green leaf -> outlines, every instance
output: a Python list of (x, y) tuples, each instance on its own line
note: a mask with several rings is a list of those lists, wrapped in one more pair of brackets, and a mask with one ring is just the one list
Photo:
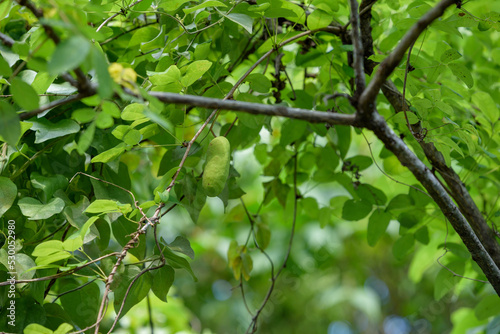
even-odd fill
[(250, 274), (253, 269), (253, 261), (251, 256), (247, 253), (241, 253), (240, 258), (241, 256), (241, 261), (242, 265), (241, 267), (243, 276), (247, 282), (250, 278)]
[(106, 129), (111, 127), (114, 125), (114, 121), (111, 115), (107, 113), (101, 112), (97, 114), (97, 117), (95, 121), (97, 128), (102, 129)]
[(255, 235), (256, 241), (260, 248), (262, 249), (266, 249), (270, 242), (271, 238), (271, 231), (268, 225), (260, 222), (255, 224)]
[(3, 57), (0, 57), (0, 76), (9, 77), (12, 75), (12, 70), (7, 62)]
[[(123, 303), (123, 308), (121, 313), (119, 317), (123, 317), (131, 308), (140, 302), (146, 297), (149, 292), (151, 288), (153, 279), (150, 272), (146, 272), (140, 276), (137, 280), (133, 281), (134, 278), (140, 274), (138, 273), (134, 276), (130, 277), (131, 279), (121, 283), (115, 290), (115, 299), (114, 304), (115, 310), (119, 310)], [(127, 290), (129, 285), (133, 282), (133, 284), (130, 290), (127, 295)], [(126, 299), (124, 303), (123, 302), (126, 296)]]
[(0, 135), (3, 139), (7, 143), (12, 146), (16, 146), (20, 138), (21, 134), (21, 125), (19, 117), (14, 110), (11, 105), (5, 102), (0, 100), (0, 120), (1, 118), (0, 127)]
[(427, 226), (423, 226), (415, 232), (415, 239), (421, 243), (425, 245), (429, 244), (430, 240), (429, 236), (429, 232)]
[(248, 7), (248, 11), (253, 12), (262, 13), (270, 7), (272, 5), (269, 3), (261, 3), (263, 4), (253, 5), (252, 5)]
[(52, 334), (55, 333), (51, 330), (41, 325), (33, 323), (32, 323), (23, 329), (23, 334)]
[[(6, 269), (11, 272), (17, 272), (17, 279), (32, 279), (37, 271), (33, 269), (37, 266), (35, 262), (30, 256), (22, 253), (16, 253), (14, 264), (11, 258), (6, 247), (5, 249), (0, 249), (0, 263), (3, 264)], [(9, 235), (8, 233), (5, 234)], [(23, 286), (24, 284), (20, 285)]]
[(305, 25), (306, 14), (305, 13), (304, 9), (298, 5), (291, 2), (286, 1), (282, 1), (284, 2), (281, 2), (281, 9), (279, 10), (284, 10), (288, 12), (293, 12), (293, 15), (286, 14), (284, 17), (290, 20), (290, 21)]
[(138, 144), (142, 139), (142, 135), (139, 130), (133, 129), (131, 129), (124, 135), (122, 140), (128, 145), (129, 145), (133, 146)]
[(206, 200), (206, 196), (203, 190), (202, 181), (196, 182), (193, 176), (189, 175), (184, 178), (182, 183), (186, 203), (183, 200), (184, 206), (195, 224), (198, 220), (201, 210), (205, 204)]
[(353, 157), (349, 158), (344, 161), (344, 166), (343, 168), (354, 171), (360, 171), (365, 169), (372, 165), (373, 163), (372, 159), (370, 157), (361, 155), (358, 155)]
[(466, 84), (468, 88), (472, 88), (474, 85), (474, 81), (470, 72), (464, 65), (455, 63), (449, 63), (448, 66), (456, 77)]
[[(474, 310), (466, 307), (461, 307), (453, 313), (451, 317), (453, 329), (469, 329), (483, 327), (487, 322), (483, 320), (479, 321), (475, 315)], [(495, 334), (496, 329), (495, 328), (490, 332), (485, 332), (488, 334)], [(461, 333), (459, 331), (455, 333)]]
[(92, 282), (89, 284), (84, 285), (74, 282), (70, 283), (64, 284), (61, 292), (65, 292), (75, 290), (70, 293), (63, 294), (60, 299), (61, 305), (65, 311), (74, 322), (77, 325), (81, 328), (85, 328), (91, 325), (96, 320), (100, 304), (100, 289), (96, 282)]
[(83, 238), (78, 235), (75, 237), (66, 239), (63, 243), (63, 249), (69, 252), (73, 252), (83, 246)]
[(62, 73), (73, 69), (79, 66), (86, 58), (90, 50), (90, 43), (87, 39), (80, 35), (73, 35), (59, 44), (58, 44), (47, 66), (48, 73), (52, 75), (58, 75)]
[(181, 75), (180, 71), (176, 65), (171, 65), (167, 70), (162, 73), (157, 73), (153, 75), (152, 74), (149, 78), (152, 84), (159, 86), (160, 85), (165, 85), (181, 81)]
[(43, 204), (35, 198), (25, 197), (18, 201), (18, 204), (24, 217), (25, 215), (30, 220), (37, 220), (46, 219), (51, 217), (56, 214), (60, 213), (64, 209), (65, 205), (64, 201), (59, 198), (54, 198), (46, 204)]
[(80, 235), (83, 240), (87, 234), (87, 233), (92, 226), (93, 226), (96, 221), (100, 219), (99, 216), (93, 216), (89, 218), (81, 228), (79, 232), (79, 236)]
[(62, 323), (54, 332), (54, 334), (66, 334), (71, 331), (72, 331), (73, 328), (74, 327), (67, 323)]
[(383, 191), (368, 184), (361, 184), (354, 190), (356, 190), (356, 194), (362, 199), (374, 205), (380, 206), (384, 205), (387, 201), (387, 197)]
[(418, 224), (422, 217), (421, 212), (419, 211), (414, 210), (410, 211), (407, 211), (403, 212), (399, 215), (397, 219), (401, 225), (402, 226), (409, 229)]
[(4, 216), (3, 215), (12, 205), (17, 196), (17, 186), (8, 178), (4, 177), (0, 177), (0, 217)]
[(435, 63), (426, 71), (427, 75), (427, 80), (432, 83), (436, 81), (439, 77), (445, 70), (445, 66), (444, 66), (439, 63)]
[(370, 217), (368, 223), (367, 232), (367, 236), (368, 244), (373, 247), (384, 234), (388, 226), (391, 219), (391, 214), (390, 214), (379, 209), (373, 212)]
[(95, 117), (96, 113), (94, 109), (90, 108), (80, 108), (82, 109), (77, 109), (72, 112), (71, 118), (80, 123), (87, 123), (92, 121)]
[(191, 247), (189, 240), (182, 236), (177, 236), (175, 240), (167, 246), (172, 250), (181, 253), (187, 256), (193, 260), (194, 260), (195, 253)]
[(441, 56), (440, 61), (446, 64), (458, 59), (462, 57), (462, 56), (459, 52), (454, 49), (447, 49)]
[(364, 218), (371, 212), (372, 208), (372, 204), (364, 200), (354, 200), (352, 199), (345, 202), (342, 211), (342, 218), (346, 220), (352, 221), (356, 221)]
[(65, 260), (71, 257), (70, 253), (66, 251), (58, 251), (60, 252), (51, 253), (50, 255), (46, 256), (41, 256), (36, 259), (37, 268), (40, 267), (44, 268), (47, 265), (58, 262), (62, 260)]
[(299, 120), (292, 119), (288, 119), (282, 124), (281, 132), (280, 145), (283, 146), (289, 145), (295, 142), (302, 137), (306, 130), (307, 126), (307, 122)]
[[(272, 85), (270, 81), (265, 75), (258, 73), (254, 73), (249, 75), (246, 79), (250, 84), (251, 89), (252, 89), (257, 92), (262, 93), (268, 93), (272, 86)], [(255, 117), (255, 114), (251, 116)]]
[(158, 36), (159, 31), (157, 27), (147, 26), (137, 30), (130, 39), (128, 46), (130, 48), (135, 48), (139, 47), (144, 43), (152, 40), (156, 37)]
[(145, 118), (145, 116), (143, 113), (146, 107), (142, 104), (137, 103), (134, 103), (127, 105), (123, 110), (120, 117), (124, 120), (128, 121), (132, 121), (139, 120)]
[(167, 302), (167, 296), (170, 289), (173, 283), (175, 276), (175, 270), (170, 266), (166, 265), (153, 272), (152, 290), (155, 295), (162, 301)]
[(329, 130), (328, 134), (331, 135), (334, 133), (333, 140), (334, 145), (337, 147), (340, 153), (340, 158), (344, 159), (350, 147), (351, 141), (351, 126), (335, 125), (334, 128)]
[(76, 133), (80, 131), (80, 127), (77, 123), (72, 120), (66, 119), (61, 120), (56, 123), (52, 123), (44, 118), (40, 118), (36, 120), (30, 120), (33, 125), (30, 130), (36, 131), (36, 137), (35, 144), (42, 143), (48, 140), (65, 136), (71, 134)]
[(432, 9), (432, 7), (426, 3), (418, 1), (416, 1), (411, 3), (408, 7), (407, 11), (411, 17), (419, 18), (426, 14), (428, 11)]
[(405, 194), (399, 194), (392, 198), (386, 208), (386, 211), (390, 211), (405, 210), (413, 205), (412, 200), (410, 196)]
[(457, 285), (461, 278), (454, 275), (451, 271), (459, 275), (464, 275), (464, 260), (460, 260), (445, 265), (447, 268), (442, 268), (439, 272), (434, 281), (434, 297), (436, 301), (440, 300)]
[(212, 66), (212, 62), (205, 60), (198, 60), (200, 61), (195, 61), (188, 65), (186, 71), (181, 80), (182, 85), (185, 87), (189, 87), (195, 82), (202, 77), (205, 72)]
[(315, 9), (307, 18), (307, 24), (310, 30), (315, 30), (320, 28), (327, 27), (332, 21), (332, 16), (324, 11), (319, 9)]
[(30, 176), (31, 182), (34, 188), (42, 190), (43, 194), (42, 199), (46, 201), (52, 198), (53, 194), (59, 189), (64, 189), (68, 185), (68, 181), (64, 176), (60, 174), (46, 177), (41, 175), (37, 172), (33, 172)]
[(114, 118), (118, 118), (117, 119), (121, 117), (121, 111), (115, 103), (108, 101), (103, 101), (101, 107), (102, 107), (102, 111), (110, 115)]
[(227, 7), (226, 4), (223, 3), (219, 1), (213, 0), (208, 0), (198, 5), (187, 9), (183, 9), (186, 15), (198, 10), (201, 9), (209, 7)]
[(164, 9), (166, 11), (174, 11), (180, 7), (183, 4), (192, 0), (169, 0), (167, 1), (161, 1), (159, 7)]
[(125, 151), (125, 147), (115, 147), (105, 151), (101, 153), (93, 158), (92, 157), (91, 163), (95, 163), (99, 162), (103, 163), (107, 163), (117, 158)]
[(140, 45), (140, 50), (145, 53), (149, 51), (150, 51), (163, 47), (165, 42), (165, 32), (162, 25), (161, 27), (160, 25), (160, 30), (155, 37), (150, 40), (146, 42), (142, 42)]
[[(392, 119), (395, 123), (401, 126), (403, 126), (407, 125), (406, 117), (405, 116), (404, 112), (398, 112)], [(406, 114), (408, 118), (408, 120), (410, 124), (414, 124), (418, 122), (419, 120), (419, 118), (412, 112), (407, 111)]]
[(414, 244), (414, 238), (413, 234), (405, 234), (394, 243), (392, 251), (394, 256), (397, 260), (401, 260), (405, 258), (406, 256), (412, 252)]
[(10, 89), (13, 96), (14, 101), (22, 108), (26, 110), (31, 110), (39, 108), (39, 98), (37, 94), (33, 88), (28, 84), (22, 80), (16, 77), (12, 81)]
[(91, 203), (85, 210), (85, 212), (92, 213), (104, 213), (115, 212), (119, 212), (119, 207), (120, 203), (116, 202), (118, 201), (103, 199), (98, 199)]
[(330, 207), (324, 207), (318, 210), (318, 219), (320, 223), (320, 227), (323, 228), (328, 225), (331, 221), (332, 213), (332, 211)]
[(81, 132), (77, 145), (77, 149), (80, 154), (83, 155), (91, 145), (94, 139), (95, 132), (96, 126), (95, 122), (92, 122), (85, 130)]
[(478, 320), (484, 320), (489, 318), (493, 316), (497, 316), (500, 312), (499, 306), (500, 304), (500, 299), (498, 295), (494, 294), (490, 294), (480, 299), (479, 303), (478, 303), (474, 309), (474, 312)]
[(252, 33), (253, 25), (253, 20), (250, 16), (243, 14), (235, 13), (231, 13), (227, 15), (219, 11), (220, 14), (232, 21), (243, 27), (247, 32), (251, 34)]
[(435, 104), (435, 106), (449, 116), (453, 116), (454, 115), (454, 111), (452, 107), (448, 104), (442, 101), (437, 101)]
[[(316, 158), (316, 163), (318, 166), (322, 166), (321, 170), (327, 170), (332, 172), (336, 172), (335, 171), (338, 166), (339, 162), (339, 157), (338, 155), (332, 147), (331, 145), (327, 145), (324, 147), (319, 149), (319, 151)], [(314, 163), (314, 161), (311, 162)]]
[(164, 247), (163, 253), (169, 264), (174, 268), (180, 268), (184, 269), (189, 273), (190, 273), (194, 280), (194, 281), (198, 281), (198, 280), (193, 272), (189, 263), (186, 259), (176, 254), (168, 247)]
[(476, 92), (472, 97), (472, 101), (479, 109), (490, 122), (494, 123), (498, 120), (500, 116), (500, 112), (498, 108), (495, 103), (495, 102), (489, 94), (485, 92)]
[(113, 81), (109, 73), (108, 68), (108, 64), (102, 50), (99, 50), (98, 47), (92, 47), (91, 52), (92, 62), (95, 69), (98, 82), (97, 90), (101, 98), (105, 99), (110, 98), (113, 93)]
[(57, 253), (64, 250), (63, 243), (62, 241), (58, 240), (50, 240), (41, 243), (36, 246), (31, 255), (34, 256), (38, 257), (43, 256), (49, 256), (49, 255)]

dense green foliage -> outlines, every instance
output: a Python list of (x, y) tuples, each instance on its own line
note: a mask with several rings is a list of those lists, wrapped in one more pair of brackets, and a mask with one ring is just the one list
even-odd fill
[[(500, 324), (499, 298), (442, 212), (411, 172), (370, 131), (346, 125), (328, 125), (296, 119), (196, 107), (197, 103), (169, 104), (150, 92), (167, 92), (344, 114), (355, 114), (350, 96), (355, 95), (349, 2), (332, 0), (219, 1), (159, 0), (130, 1), (102, 0), (5, 1), (0, 2), (0, 225), (0, 282), (7, 282), (15, 270), (19, 281), (13, 298), (7, 284), (0, 287), (0, 330), (11, 333), (65, 333), (100, 323), (100, 332), (133, 333), (152, 324), (166, 333), (243, 333), (257, 329), (264, 333), (410, 333), (466, 333), (468, 329), (483, 333), (499, 333)], [(406, 56), (390, 77), (394, 84), (377, 97), (377, 109), (399, 136), (432, 171), (421, 143), (433, 143), (447, 165), (456, 171), (494, 235), (500, 220), (500, 111), (500, 1), (474, 0), (452, 6), (417, 39), (407, 65)], [(374, 54), (365, 59), (368, 80), (407, 31), (438, 2), (390, 0), (370, 2)], [(219, 196), (208, 199), (201, 183), (208, 145), (215, 136), (226, 136), (231, 146), (231, 166)], [(391, 90), (404, 93), (410, 109), (404, 114), (390, 98)], [(8, 325), (10, 300), (16, 300), (16, 326)], [(419, 124), (421, 132), (411, 135), (405, 114), (411, 124)], [(15, 269), (9, 256), (15, 247)]]

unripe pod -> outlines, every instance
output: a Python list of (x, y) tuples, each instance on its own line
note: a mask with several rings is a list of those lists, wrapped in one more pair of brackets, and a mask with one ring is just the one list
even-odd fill
[(202, 185), (207, 196), (214, 197), (220, 194), (224, 187), (229, 173), (230, 157), (230, 142), (223, 136), (219, 136), (212, 140), (208, 146), (207, 155), (207, 160), (203, 176)]

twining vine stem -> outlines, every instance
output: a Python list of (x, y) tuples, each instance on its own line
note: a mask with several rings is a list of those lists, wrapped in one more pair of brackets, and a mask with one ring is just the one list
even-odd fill
[[(247, 329), (246, 333), (255, 333), (258, 328), (258, 319), (260, 315), (269, 301), (275, 288), (277, 280), (282, 272), (286, 267), (291, 251), (295, 233), (298, 202), (299, 196), (297, 184), (297, 159), (298, 153), (296, 149), (293, 157), (294, 161), (293, 182), (293, 186), (294, 198), (292, 223), (288, 245), (282, 264), (274, 275), (274, 266), (272, 261), (264, 250), (259, 247), (256, 241), (257, 248), (268, 258), (271, 263), (272, 270), (271, 273), (271, 284), (260, 306), (252, 317), (252, 321)], [(245, 206), (245, 210), (253, 228), (253, 219), (249, 214)], [(242, 282), (240, 282), (242, 293), (244, 298)]]

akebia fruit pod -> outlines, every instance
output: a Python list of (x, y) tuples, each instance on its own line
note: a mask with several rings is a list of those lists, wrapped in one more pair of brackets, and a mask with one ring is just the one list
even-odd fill
[(202, 181), (202, 185), (206, 195), (211, 197), (215, 197), (220, 194), (224, 187), (229, 173), (230, 157), (230, 142), (223, 136), (219, 136), (212, 140), (208, 146), (206, 164)]

